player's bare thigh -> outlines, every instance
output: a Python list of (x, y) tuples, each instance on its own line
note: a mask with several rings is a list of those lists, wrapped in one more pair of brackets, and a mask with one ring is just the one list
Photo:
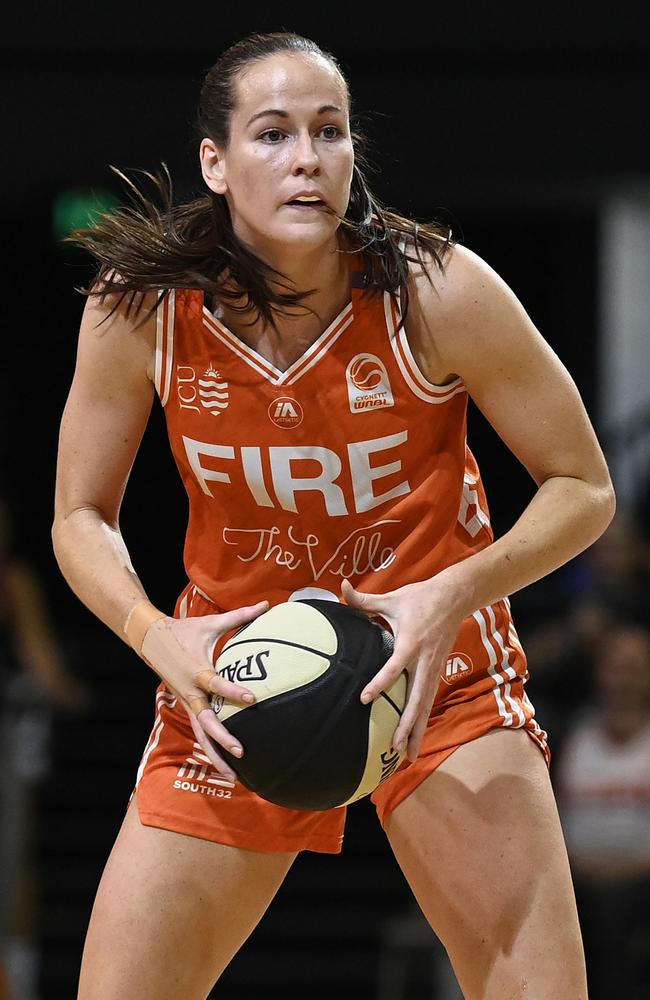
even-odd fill
[(78, 1000), (203, 1000), (225, 967), (257, 924), (283, 880), (296, 855), (292, 853), (264, 853), (240, 849), (141, 825), (134, 800), (129, 808), (98, 889), (84, 950)]
[(585, 1000), (587, 993), (583, 951), (567, 855), (549, 776), (543, 757), (528, 736), (521, 731), (496, 730), (458, 749), (394, 811), (387, 822), (387, 833), (395, 854), (427, 918), (447, 949), (466, 1000)]

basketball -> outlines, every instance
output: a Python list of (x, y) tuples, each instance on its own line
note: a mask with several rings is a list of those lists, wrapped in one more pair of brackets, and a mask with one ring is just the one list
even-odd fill
[(333, 601), (310, 599), (280, 603), (238, 631), (224, 646), (215, 663), (216, 672), (231, 681), (243, 684), (255, 693), (257, 702), (245, 707), (214, 696), (211, 704), (218, 718), (245, 748), (241, 760), (218, 748), (245, 786), (273, 803), (292, 809), (323, 810), (349, 804), (371, 793), (396, 770), (405, 755), (393, 751), (391, 741), (406, 701), (406, 673), (402, 674), (387, 691), (366, 706), (359, 701), (362, 690), (393, 653), (393, 636), (358, 610)]

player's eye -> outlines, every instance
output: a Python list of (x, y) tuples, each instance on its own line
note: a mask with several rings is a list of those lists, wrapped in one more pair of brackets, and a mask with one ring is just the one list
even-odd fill
[(285, 137), (283, 132), (277, 128), (273, 128), (265, 131), (261, 133), (260, 138), (265, 141), (273, 144), (279, 142)]
[(321, 130), (321, 135), (326, 139), (334, 139), (341, 135), (341, 129), (334, 125), (326, 125)]

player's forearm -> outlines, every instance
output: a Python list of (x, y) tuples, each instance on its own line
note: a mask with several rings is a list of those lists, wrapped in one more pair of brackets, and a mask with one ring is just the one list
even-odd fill
[(554, 571), (591, 545), (605, 530), (614, 513), (615, 501), (611, 486), (593, 484), (573, 477), (551, 477), (542, 484), (520, 517), (510, 530), (491, 545), (444, 571), (445, 581), (450, 588), (450, 597), (465, 615), (518, 591)]
[(66, 517), (58, 516), (54, 523), (52, 533), (54, 550), (62, 574), (77, 597), (100, 619), (122, 638), (125, 638), (124, 625), (131, 610), (147, 596), (133, 568), (119, 529), (111, 528), (96, 508), (85, 508), (74, 511)]

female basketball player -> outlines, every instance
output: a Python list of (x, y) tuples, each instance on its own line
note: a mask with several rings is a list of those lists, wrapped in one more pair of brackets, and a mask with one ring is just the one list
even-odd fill
[[(189, 205), (156, 211), (148, 200), (101, 222), (81, 239), (102, 265), (82, 320), (77, 367), (61, 427), (54, 542), (61, 570), (82, 602), (139, 653), (161, 678), (155, 726), (140, 767), (138, 784), (99, 889), (86, 942), (79, 993), (81, 1000), (204, 998), (265, 910), (299, 850), (339, 851), (344, 812), (294, 812), (262, 801), (235, 782), (218, 749), (242, 753), (208, 707), (212, 693), (243, 702), (255, 696), (245, 686), (214, 676), (211, 656), (217, 639), (279, 601), (323, 589), (388, 622), (396, 636), (395, 653), (363, 694), (372, 699), (406, 668), (411, 692), (394, 743), (408, 748), (408, 760), (373, 796), (392, 848), (423, 910), (447, 949), (465, 996), (474, 1000), (586, 998), (584, 961), (568, 864), (547, 770), (545, 736), (523, 691), (527, 665), (510, 617), (507, 596), (550, 572), (593, 543), (611, 519), (615, 502), (606, 464), (574, 384), (512, 292), (485, 262), (434, 226), (418, 226), (382, 208), (370, 195), (355, 155), (347, 86), (334, 59), (307, 39), (281, 34), (248, 38), (226, 52), (205, 78), (200, 105), (200, 162), (208, 194)], [(151, 605), (130, 561), (117, 521), (121, 501), (156, 389), (164, 406), (173, 451), (191, 501), (185, 557), (189, 580), (172, 618)], [(465, 406), (468, 393), (532, 476), (538, 490), (511, 530), (494, 542), (478, 469), (465, 443)]]

